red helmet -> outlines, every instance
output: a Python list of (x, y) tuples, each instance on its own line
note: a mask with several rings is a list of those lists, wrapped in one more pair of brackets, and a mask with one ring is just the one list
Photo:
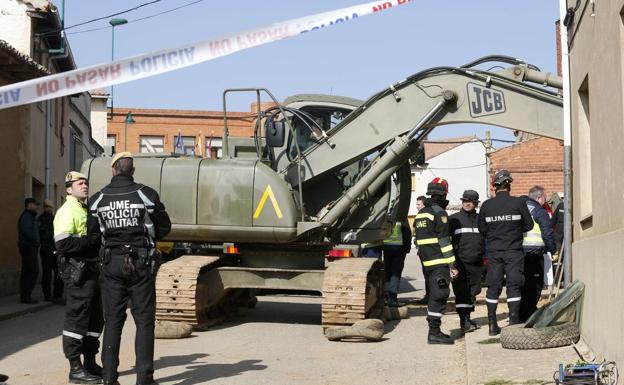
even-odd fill
[(436, 177), (428, 184), (427, 193), (429, 195), (444, 195), (448, 194), (448, 183), (445, 179), (437, 177)]

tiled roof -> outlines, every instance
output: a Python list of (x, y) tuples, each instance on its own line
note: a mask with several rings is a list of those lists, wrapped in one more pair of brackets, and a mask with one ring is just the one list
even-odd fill
[(476, 136), (472, 135), (473, 136), (456, 137), (454, 138), (438, 139), (424, 142), (425, 149), (425, 153), (426, 161), (430, 159), (448, 151), (465, 143), (476, 139)]
[[(0, 54), (3, 54), (9, 57), (9, 63), (0, 64), (0, 75), (6, 74), (18, 80), (26, 80), (37, 76), (51, 74), (48, 70), (28, 56), (23, 54), (6, 41), (0, 39)], [(23, 69), (31, 70), (31, 73), (25, 73)], [(21, 68), (15, 68), (16, 64), (21, 66)]]

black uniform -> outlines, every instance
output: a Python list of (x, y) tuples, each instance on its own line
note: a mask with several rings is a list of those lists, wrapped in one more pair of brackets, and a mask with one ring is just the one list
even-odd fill
[(427, 319), (430, 327), (439, 328), (441, 324), (441, 318), (446, 308), (446, 303), (450, 293), (450, 267), (454, 265), (455, 259), (449, 233), (448, 216), (445, 210), (429, 197), (425, 202), (425, 207), (419, 211), (415, 218), (414, 225), (415, 243), (418, 248), (418, 254), (422, 262), (425, 274), (425, 284), (429, 287), (428, 311)]
[(469, 212), (462, 209), (449, 217), (449, 229), (456, 258), (457, 258), (456, 265), (460, 275), (453, 282), (453, 288), (456, 298), (455, 302), (457, 311), (460, 316), (468, 314), (473, 311), (476, 297), (481, 291), (481, 276), (483, 263), (484, 249), (484, 238), (478, 229), (478, 215), (475, 209)]
[(557, 251), (561, 250), (563, 242), (564, 228), (564, 204), (562, 201), (557, 207), (553, 213), (551, 220), (551, 224), (555, 230), (553, 235), (557, 250)]
[(489, 316), (496, 312), (497, 303), (502, 290), (503, 277), (507, 278), (507, 298), (511, 323), (518, 323), (521, 289), (523, 284), (524, 256), (522, 247), (523, 233), (532, 229), (533, 225), (533, 220), (523, 199), (510, 196), (508, 191), (500, 190), (495, 197), (487, 200), (482, 204), (479, 216), (478, 225), (479, 230), (486, 238), (488, 254), (488, 264), (487, 277), (488, 289), (486, 295)]
[(171, 223), (168, 215), (155, 190), (149, 187), (135, 183), (132, 177), (119, 175), (112, 178), (111, 183), (91, 198), (89, 221), (89, 231), (102, 233), (104, 245), (104, 254), (101, 279), (105, 319), (102, 360), (104, 365), (103, 380), (114, 384), (118, 377), (119, 352), (122, 329), (126, 318), (126, 309), (130, 300), (131, 310), (136, 326), (135, 348), (137, 379), (138, 384), (153, 384), (153, 362), (155, 311), (155, 300), (154, 241), (163, 237), (170, 231)]
[(556, 252), (556, 248), (549, 216), (545, 209), (536, 201), (527, 197), (526, 202), (528, 208), (534, 221), (534, 227), (524, 236), (523, 246), (525, 258), (524, 259), (524, 274), (525, 280), (522, 291), (522, 296), (520, 310), (520, 321), (524, 322), (537, 310), (537, 306), (544, 283), (544, 255), (547, 251), (552, 254)]
[(37, 212), (25, 209), (18, 220), (18, 247), (22, 260), (20, 278), (20, 298), (23, 303), (31, 303), (35, 302), (31, 296), (37, 280), (38, 274), (38, 255), (40, 243), (37, 221)]
[(41, 241), (40, 253), (42, 268), (42, 275), (41, 284), (45, 300), (60, 299), (63, 291), (63, 283), (60, 277), (55, 254), (54, 235), (54, 229), (53, 225), (54, 215), (46, 212), (45, 212), (38, 217), (40, 239)]

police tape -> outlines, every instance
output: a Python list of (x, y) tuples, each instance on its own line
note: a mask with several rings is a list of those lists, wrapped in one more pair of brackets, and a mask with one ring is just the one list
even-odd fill
[(273, 24), (268, 26), (216, 39), (208, 40), (171, 49), (167, 49), (102, 64), (51, 75), (0, 87), (0, 109), (61, 97), (153, 76), (172, 71), (225, 56), (243, 50), (349, 21), (401, 5), (408, 3), (412, 0), (392, 0), (371, 2)]

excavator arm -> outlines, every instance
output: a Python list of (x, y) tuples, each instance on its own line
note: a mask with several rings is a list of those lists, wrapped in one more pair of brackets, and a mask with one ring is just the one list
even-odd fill
[[(330, 234), (344, 231), (346, 227), (363, 227), (366, 220), (360, 220), (360, 225), (348, 224), (350, 218), (358, 217), (358, 212), (364, 209), (371, 213), (371, 201), (388, 181), (408, 160), (418, 148), (419, 144), (436, 126), (463, 123), (474, 123), (497, 126), (562, 140), (562, 98), (554, 89), (561, 88), (561, 79), (540, 71), (534, 66), (515, 61), (513, 66), (497, 72), (482, 71), (469, 66), (457, 67), (437, 67), (420, 72), (375, 95), (358, 107), (339, 124), (327, 133), (327, 137), (302, 152), (301, 157), (293, 160), (278, 171), (295, 187), (301, 182), (305, 196), (332, 195), (327, 188), (328, 181), (339, 170), (378, 151), (378, 156), (357, 177), (356, 182), (338, 196), (326, 197), (328, 204), (316, 213), (317, 225), (301, 226), (300, 235), (317, 227), (325, 228)], [(481, 64), (485, 60), (478, 60), (472, 63)], [(381, 213), (373, 213), (377, 219)]]

